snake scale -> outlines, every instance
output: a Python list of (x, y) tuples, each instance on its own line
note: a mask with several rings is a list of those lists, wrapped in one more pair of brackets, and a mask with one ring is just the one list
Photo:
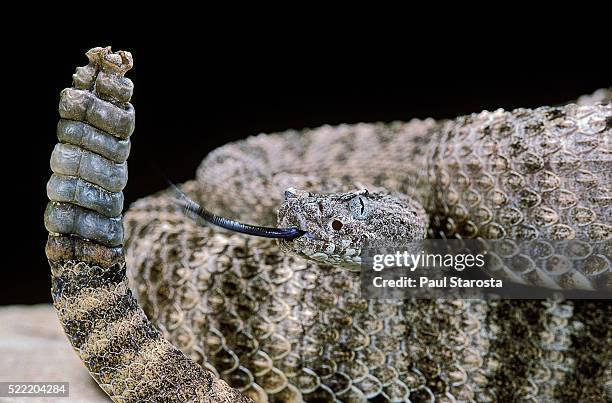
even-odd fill
[[(72, 87), (61, 91), (57, 144), (52, 155), (45, 225), (49, 232), (46, 252), (52, 269), (52, 297), (61, 323), (75, 350), (101, 388), (116, 402), (309, 402), (610, 401), (612, 397), (612, 307), (604, 300), (365, 300), (359, 296), (359, 274), (345, 266), (359, 261), (358, 242), (364, 234), (399, 239), (442, 236), (463, 238), (587, 240), (600, 249), (609, 247), (611, 236), (612, 109), (609, 90), (564, 106), (484, 112), (447, 121), (415, 120), (405, 123), (344, 125), (257, 136), (216, 149), (202, 161), (196, 179), (179, 186), (183, 194), (228, 217), (265, 225), (296, 226), (311, 236), (279, 240), (250, 237), (196, 222), (176, 204), (176, 191), (167, 190), (135, 202), (124, 217), (122, 189), (126, 185), (130, 135), (134, 132), (133, 85), (124, 75), (133, 65), (130, 53), (95, 47), (88, 52), (89, 65), (77, 68)], [(580, 279), (554, 278), (565, 286), (587, 283), (594, 288), (610, 289), (610, 262), (593, 252), (584, 258), (593, 270), (582, 269)], [(395, 214), (397, 208), (412, 214)]]

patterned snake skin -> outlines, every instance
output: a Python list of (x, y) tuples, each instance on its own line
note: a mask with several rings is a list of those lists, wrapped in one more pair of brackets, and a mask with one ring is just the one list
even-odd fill
[[(606, 301), (365, 300), (360, 298), (358, 273), (282, 252), (276, 241), (245, 236), (198, 224), (177, 207), (171, 190), (134, 202), (124, 219), (126, 245), (124, 262), (120, 191), (128, 180), (125, 166), (133, 124), (130, 82), (122, 76), (131, 66), (130, 54), (99, 48), (89, 51), (90, 65), (76, 70), (73, 88), (62, 92), (57, 146), (52, 157), (53, 175), (48, 185), (49, 205), (44, 219), (50, 235), (46, 250), (52, 267), (54, 304), (70, 341), (102, 388), (116, 401), (206, 401), (307, 402), (608, 401), (612, 398), (612, 306)], [(611, 237), (612, 107), (607, 90), (577, 105), (529, 110), (484, 112), (446, 122), (428, 120), (405, 123), (345, 125), (254, 137), (213, 151), (202, 163), (196, 179), (180, 186), (187, 195), (220, 213), (260, 224), (274, 224), (284, 188), (325, 189), (356, 183), (406, 193), (420, 202), (428, 213), (430, 235), (518, 239), (579, 239), (596, 246), (585, 256), (580, 278), (553, 278), (567, 287), (585, 283), (594, 288), (611, 288), (609, 250)], [(126, 261), (131, 284), (143, 309), (136, 304), (126, 283)]]

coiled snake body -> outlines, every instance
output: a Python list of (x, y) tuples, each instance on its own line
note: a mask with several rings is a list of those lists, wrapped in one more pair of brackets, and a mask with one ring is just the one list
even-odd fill
[[(121, 191), (127, 180), (126, 161), (134, 122), (130, 81), (122, 76), (131, 66), (130, 54), (97, 47), (87, 53), (91, 63), (74, 74), (74, 87), (62, 91), (58, 135), (60, 142), (53, 153), (45, 222), (50, 234), (46, 252), (52, 268), (54, 304), (69, 339), (97, 382), (116, 401), (238, 401), (277, 402), (322, 401), (354, 402), (369, 401), (605, 401), (612, 398), (610, 304), (595, 301), (365, 300), (359, 294), (359, 275), (346, 267), (359, 261), (359, 241), (364, 238), (417, 239), (425, 235), (468, 238), (584, 240), (606, 252), (610, 239), (612, 105), (606, 103), (479, 113), (443, 123), (430, 120), (402, 123), (345, 125), (254, 137), (213, 151), (202, 163), (195, 180), (180, 186), (183, 193), (220, 213), (245, 221), (298, 227), (311, 236), (279, 241), (249, 237), (198, 224), (177, 207), (173, 190), (134, 202), (123, 220)], [(588, 262), (571, 276), (551, 274), (550, 280), (563, 287), (610, 288), (610, 263), (602, 253), (589, 253), (581, 261)], [(131, 282), (143, 310), (139, 307), (126, 283), (126, 261)], [(126, 226), (124, 257), (122, 221)]]

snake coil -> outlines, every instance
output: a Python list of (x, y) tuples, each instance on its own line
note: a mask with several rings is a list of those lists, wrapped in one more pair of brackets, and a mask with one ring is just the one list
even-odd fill
[[(45, 224), (50, 233), (46, 251), (51, 265), (53, 300), (66, 335), (96, 381), (117, 402), (246, 402), (251, 398), (257, 402), (383, 401), (603, 401), (612, 397), (610, 356), (612, 305), (590, 301), (366, 300), (360, 296), (358, 274), (280, 253), (279, 245), (265, 239), (247, 238), (200, 226), (176, 208), (176, 189), (136, 201), (122, 220), (123, 197), (121, 192), (127, 181), (127, 160), (134, 123), (131, 81), (123, 77), (132, 65), (131, 54), (97, 47), (87, 53), (90, 65), (76, 69), (73, 87), (61, 92), (58, 143), (52, 155)], [(327, 126), (302, 132), (262, 135), (218, 148), (203, 161), (196, 180), (182, 185), (179, 190), (196, 201), (202, 192), (208, 205), (234, 216), (263, 224), (274, 222), (283, 189), (296, 184), (335, 189), (343, 177), (417, 197), (429, 215), (432, 234), (501, 240), (552, 240), (582, 253), (576, 264), (596, 268), (576, 276), (569, 266), (553, 265), (544, 279), (563, 288), (610, 289), (610, 156), (611, 104), (596, 99), (611, 99), (607, 90), (580, 101), (589, 104), (477, 113), (450, 121), (425, 121)], [(330, 245), (307, 236), (294, 239), (294, 246), (311, 246), (317, 261), (359, 256), (346, 235)], [(331, 234), (336, 214), (353, 215), (350, 206), (326, 217), (330, 205), (312, 204), (310, 209), (296, 209), (310, 233)], [(519, 245), (508, 242), (512, 267), (526, 268), (517, 280), (541, 281), (536, 264), (525, 265), (532, 252), (514, 256)], [(129, 263), (146, 316), (128, 289), (125, 258)], [(548, 246), (535, 263), (561, 262)], [(398, 235), (396, 223), (378, 222), (387, 235)], [(298, 200), (300, 195), (290, 192), (283, 197)]]

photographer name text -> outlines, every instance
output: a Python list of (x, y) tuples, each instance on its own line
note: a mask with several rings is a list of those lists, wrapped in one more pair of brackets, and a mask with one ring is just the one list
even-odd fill
[(374, 277), (372, 283), (374, 287), (379, 288), (464, 288), (503, 288), (503, 281), (498, 279), (466, 279), (458, 277), (445, 277), (437, 279), (432, 279), (428, 277), (422, 276), (417, 279), (412, 277), (403, 277), (396, 279), (385, 279), (382, 277)]

